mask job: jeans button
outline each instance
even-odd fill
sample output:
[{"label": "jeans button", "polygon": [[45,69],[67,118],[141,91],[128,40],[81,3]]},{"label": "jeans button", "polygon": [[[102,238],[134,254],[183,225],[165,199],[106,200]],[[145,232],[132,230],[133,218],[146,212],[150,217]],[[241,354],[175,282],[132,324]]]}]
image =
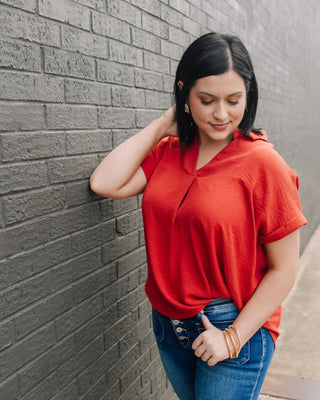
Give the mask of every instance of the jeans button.
[{"label": "jeans button", "polygon": [[180,333],[184,330],[180,327],[178,327],[176,330],[177,333]]},{"label": "jeans button", "polygon": [[173,320],[174,325],[178,325],[180,322],[181,321],[174,319],[176,320]]}]

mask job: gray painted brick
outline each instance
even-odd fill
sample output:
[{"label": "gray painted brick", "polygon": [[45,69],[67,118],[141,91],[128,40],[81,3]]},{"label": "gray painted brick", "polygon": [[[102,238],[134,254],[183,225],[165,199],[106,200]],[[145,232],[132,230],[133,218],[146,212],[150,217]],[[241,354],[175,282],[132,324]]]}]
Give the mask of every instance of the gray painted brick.
[{"label": "gray painted brick", "polygon": [[32,44],[25,44],[17,41],[7,40],[0,39],[0,66],[6,68],[21,70],[25,70],[37,72],[41,71],[40,47]]},{"label": "gray painted brick", "polygon": [[37,8],[36,1],[37,0],[2,0],[2,3],[15,7],[28,11],[35,13]]},{"label": "gray painted brick", "polygon": [[45,400],[54,396],[57,392],[56,377],[54,373],[46,378],[25,396],[24,395],[24,400]]},{"label": "gray painted brick", "polygon": [[87,179],[85,180],[69,183],[66,186],[66,204],[67,208],[68,208],[86,203],[89,203],[95,200],[95,194],[90,190],[88,181]]},{"label": "gray painted brick", "polygon": [[145,263],[146,261],[145,248],[141,247],[126,255],[119,259],[118,264],[118,276],[120,277],[126,274],[141,265]]},{"label": "gray painted brick", "polygon": [[7,71],[3,72],[0,71],[0,98],[7,100],[28,100],[30,101],[34,100],[48,102],[62,102],[64,99],[63,81],[54,77],[44,77],[40,75],[33,75],[24,73],[10,72]]},{"label": "gray painted brick", "polygon": [[6,292],[7,306],[7,313],[11,314],[40,299],[51,294],[49,293],[53,292],[53,288],[51,280],[51,273],[45,273],[26,281],[14,286]]},{"label": "gray painted brick", "polygon": [[0,351],[12,345],[13,341],[13,326],[12,321],[6,321],[2,323],[0,323]]},{"label": "gray painted brick", "polygon": [[14,319],[15,323],[15,329],[17,338],[21,338],[50,321],[51,321],[65,311],[71,308],[73,304],[73,293],[72,288],[65,288],[62,292],[58,292],[52,296],[44,299],[40,302],[24,311],[20,312]]},{"label": "gray painted brick", "polygon": [[108,382],[110,386],[114,384],[125,371],[129,368],[129,364],[133,365],[133,362],[139,358],[139,347],[140,346],[136,345],[130,351],[126,353],[126,355],[118,359],[118,361],[114,364],[112,368],[110,368],[107,375],[108,379]]},{"label": "gray painted brick", "polygon": [[31,104],[9,103],[2,103],[0,110],[0,131],[18,131],[39,130],[44,128],[44,107],[39,104]]},{"label": "gray painted brick", "polygon": [[94,107],[80,106],[58,105],[47,105],[47,124],[49,129],[82,129],[89,128],[93,129],[97,128],[97,109]]},{"label": "gray painted brick", "polygon": [[143,65],[143,52],[139,49],[126,44],[110,40],[109,45],[110,56],[110,60],[119,62],[120,63],[132,65],[140,67],[144,66]]},{"label": "gray painted brick", "polygon": [[57,75],[62,75],[64,76],[81,78],[90,80],[94,80],[95,76],[95,65],[94,61],[91,57],[80,54],[68,52],[63,50],[49,48],[45,48],[44,51],[45,68],[45,72]]},{"label": "gray painted brick", "polygon": [[62,30],[62,47],[67,50],[69,50],[91,56],[102,58],[108,58],[108,44],[107,39],[103,37],[98,35],[94,35],[90,32],[86,32],[76,28],[68,26],[64,26]]},{"label": "gray painted brick", "polygon": [[115,236],[115,222],[112,220],[107,222],[93,227],[74,234],[71,237],[71,248],[74,255],[82,254],[84,252],[95,248],[102,245],[105,242],[112,240]]},{"label": "gray painted brick", "polygon": [[56,188],[48,188],[33,192],[16,195],[11,195],[4,199],[3,201],[6,218],[6,223],[10,224],[34,218],[60,210],[64,207],[66,196],[65,189],[61,186]]},{"label": "gray painted brick", "polygon": [[2,7],[0,15],[0,32],[2,37],[18,38],[22,38],[29,41],[47,45],[50,46],[55,46],[59,47],[60,43],[60,29],[57,23],[41,18],[38,16],[15,9],[11,9]]},{"label": "gray painted brick", "polygon": [[75,377],[91,363],[95,360],[100,357],[103,352],[103,340],[102,336],[97,338],[93,341],[87,346],[66,362],[57,369],[57,380],[59,388],[63,387],[67,383]]},{"label": "gray painted brick", "polygon": [[108,262],[117,258],[139,247],[139,236],[135,231],[129,234],[121,237],[119,237],[103,246],[103,258],[104,262]]},{"label": "gray painted brick", "polygon": [[104,0],[75,0],[76,2],[87,6],[94,9],[98,10],[102,12],[106,11],[106,5]]},{"label": "gray painted brick", "polygon": [[131,197],[124,199],[115,199],[113,203],[114,207],[114,214],[115,216],[119,216],[128,212],[136,210],[138,207],[138,200],[136,196],[132,197]]},{"label": "gray painted brick", "polygon": [[7,162],[29,160],[63,155],[66,153],[65,144],[65,134],[60,132],[49,133],[43,132],[39,132],[35,133],[10,133],[1,135],[2,141],[2,160]]},{"label": "gray painted brick", "polygon": [[[138,308],[130,311],[131,312],[122,318],[119,318],[117,312],[117,319],[107,326],[107,328],[104,333],[104,340],[105,348],[108,349],[112,348],[116,343],[119,351],[118,341],[123,337],[123,333],[131,330],[139,320],[139,315]],[[115,304],[111,309],[116,308]],[[110,309],[109,307],[108,313]]]},{"label": "gray painted brick", "polygon": [[0,364],[0,369],[1,373],[0,376],[1,380],[9,376],[20,368],[33,358],[39,355],[45,351],[49,348],[54,344],[55,340],[53,325],[51,324],[39,330],[24,340],[17,343],[15,345],[10,347],[1,353]]},{"label": "gray painted brick", "polygon": [[121,388],[123,392],[138,378],[145,368],[149,361],[149,354],[145,353],[133,364],[131,368],[127,370],[125,374],[121,377]]},{"label": "gray painted brick", "polygon": [[120,19],[130,24],[130,25],[134,25],[140,27],[141,27],[141,11],[135,7],[130,5],[128,2],[120,0],[109,0],[107,4],[108,8],[108,14]]},{"label": "gray painted brick", "polygon": [[84,395],[81,400],[93,400],[101,398],[103,396],[107,389],[107,384],[106,375],[104,374],[98,381],[93,384],[90,388]]},{"label": "gray painted brick", "polygon": [[169,58],[171,58],[179,61],[182,56],[184,49],[181,45],[162,40],[161,43],[161,54]]},{"label": "gray painted brick", "polygon": [[[110,326],[117,328],[116,326],[118,319],[117,307],[114,305],[107,310],[104,310],[103,312],[96,315],[83,325],[75,331],[75,338],[77,350],[82,348],[89,343],[96,337],[102,334],[105,336],[105,334]],[[110,348],[117,342],[115,338],[111,346],[104,346],[107,351]],[[82,384],[79,380],[80,387]],[[92,365],[93,369],[95,367]],[[91,366],[88,368],[91,369]]]},{"label": "gray painted brick", "polygon": [[99,358],[87,368],[79,375],[79,390],[81,395],[91,386],[95,378],[101,374],[106,372],[117,360],[119,356],[118,346],[116,345],[110,348]]},{"label": "gray painted brick", "polygon": [[7,265],[5,262],[6,261],[0,261],[0,290],[2,290],[8,287],[9,285],[9,275]]},{"label": "gray painted brick", "polygon": [[169,5],[173,8],[185,15],[189,16],[190,12],[190,3],[183,0],[169,0]]},{"label": "gray painted brick", "polygon": [[[112,131],[113,135],[113,143],[114,147],[115,147],[122,143],[130,137],[134,135],[137,131],[137,130],[125,129],[127,130],[118,129],[120,130],[114,130]],[[137,112],[139,112],[138,110]]]},{"label": "gray painted brick", "polygon": [[135,86],[137,87],[151,89],[157,90],[159,91],[163,89],[163,82],[162,75],[160,74],[155,73],[147,71],[141,69],[141,70],[136,69],[135,72]]},{"label": "gray painted brick", "polygon": [[98,112],[99,122],[99,126],[102,128],[110,128],[108,129],[117,128],[133,128],[135,125],[135,114],[134,110],[127,109],[123,108],[99,108]]},{"label": "gray painted brick", "polygon": [[60,389],[59,393],[51,399],[54,400],[66,400],[64,399],[73,400],[77,400],[79,399],[79,395],[77,381],[76,379],[70,384],[69,384],[65,387]]},{"label": "gray painted brick", "polygon": [[19,394],[19,380],[18,375],[15,375],[0,383],[0,400],[15,400],[18,398]]},{"label": "gray painted brick", "polygon": [[57,291],[66,287],[71,285],[73,281],[73,274],[72,267],[71,263],[64,263],[57,266],[52,267],[50,273],[51,271],[51,277],[53,289],[55,291]]},{"label": "gray painted brick", "polygon": [[170,72],[170,63],[168,59],[166,57],[151,53],[145,53],[144,56],[144,67],[148,70],[150,70],[162,73],[169,74]]},{"label": "gray painted brick", "polygon": [[126,43],[130,43],[131,37],[130,32],[130,28],[128,24],[118,19],[112,17],[108,15],[100,13],[93,13],[92,20],[93,18],[93,32],[99,35],[102,35],[106,37],[115,39]]},{"label": "gray painted brick", "polygon": [[2,258],[16,254],[45,243],[49,240],[49,231],[46,219],[42,219],[37,221],[24,224],[25,225],[10,228],[0,231],[0,242],[3,244],[0,249],[0,258]]},{"label": "gray painted brick", "polygon": [[105,199],[101,201],[100,200],[100,204],[101,220],[104,222],[109,220],[113,218],[114,214],[113,209],[113,199]]},{"label": "gray painted brick", "polygon": [[57,183],[66,182],[88,178],[92,173],[97,165],[97,158],[93,155],[88,156],[75,156],[64,158],[59,158],[49,159],[48,164],[48,178],[50,184]]},{"label": "gray painted brick", "polygon": [[112,150],[112,134],[110,131],[101,130],[97,131],[73,132],[67,133],[66,137],[67,149],[67,154],[83,154],[95,152],[106,152]]},{"label": "gray painted brick", "polygon": [[73,25],[83,29],[90,30],[90,11],[85,7],[70,0],[39,0],[39,14],[43,16]]},{"label": "gray painted brick", "polygon": [[35,274],[62,262],[71,257],[72,253],[71,248],[71,242],[69,237],[47,243],[38,248],[27,251],[14,256],[3,262],[7,265],[9,281],[12,285]]},{"label": "gray painted brick", "polygon": [[112,62],[100,60],[97,60],[97,80],[103,82],[115,83],[130,86],[134,86],[134,72],[131,67]]},{"label": "gray painted brick", "polygon": [[91,274],[86,276],[74,284],[74,297],[76,303],[80,302],[86,299],[110,284],[116,280],[117,276],[116,264],[111,264],[111,265],[104,267],[97,271]]},{"label": "gray painted brick", "polygon": [[140,108],[144,108],[146,103],[145,98],[145,91],[141,89],[132,88],[124,87],[112,87],[111,90],[112,105],[116,107],[127,107]]},{"label": "gray painted brick", "polygon": [[[21,392],[24,394],[28,392],[33,396],[33,393],[29,391],[40,382],[44,381],[46,377],[54,376],[55,384],[56,382],[56,376],[55,371],[57,367],[65,362],[76,354],[75,342],[72,336],[61,341],[49,349],[39,357],[36,359],[31,361],[19,374],[21,388]],[[37,398],[33,399],[37,400]]]},{"label": "gray painted brick", "polygon": [[149,91],[150,90],[146,91],[146,103],[148,108],[159,109],[165,109],[169,108],[172,104],[172,94],[159,92]]},{"label": "gray painted brick", "polygon": [[145,11],[158,17],[160,17],[160,3],[158,2],[151,2],[147,0],[131,0],[131,3],[139,8],[140,8]]},{"label": "gray painted brick", "polygon": [[68,103],[93,104],[102,105],[111,105],[110,86],[105,84],[100,83],[86,82],[75,80],[67,80],[65,83],[65,95],[67,104]]},{"label": "gray painted brick", "polygon": [[132,44],[137,47],[144,49],[149,50],[156,53],[160,53],[161,47],[161,42],[160,38],[153,35],[143,30],[136,28],[132,28],[131,33],[132,31]]},{"label": "gray painted brick", "polygon": [[163,111],[152,111],[138,110],[136,116],[136,123],[138,128],[142,128],[146,126],[151,123],[154,119],[159,118],[163,113]]},{"label": "gray painted brick", "polygon": [[47,218],[47,222],[49,227],[50,237],[53,239],[84,229],[93,225],[96,225],[99,221],[100,214],[99,207],[97,203],[91,203],[67,210],[53,215]]},{"label": "gray painted brick", "polygon": [[143,14],[142,19],[142,25],[143,29],[155,35],[165,39],[168,39],[168,35],[169,29],[168,24],[164,22],[153,16],[147,14]]},{"label": "gray painted brick", "polygon": [[117,218],[116,222],[117,228],[117,232],[123,234],[125,234],[137,229],[142,226],[142,219],[141,210],[137,210],[120,217]]},{"label": "gray painted brick", "polygon": [[103,310],[103,300],[101,294],[97,294],[89,299],[77,305],[68,311],[62,314],[57,316],[55,322],[56,334],[58,341],[74,330],[78,328]]},{"label": "gray painted brick", "polygon": [[[120,300],[121,298],[129,293],[135,289],[139,286],[139,272],[135,270],[113,283],[107,287],[104,293],[104,306],[108,308],[113,304]],[[127,331],[127,325],[125,330],[123,326],[121,330],[120,328],[120,332]]]},{"label": "gray painted brick", "polygon": [[[183,28],[183,24],[184,18],[182,14],[168,6],[164,4],[161,4],[161,19],[169,24],[174,26],[182,30],[185,30],[181,28]],[[188,29],[184,31],[188,32]]]}]

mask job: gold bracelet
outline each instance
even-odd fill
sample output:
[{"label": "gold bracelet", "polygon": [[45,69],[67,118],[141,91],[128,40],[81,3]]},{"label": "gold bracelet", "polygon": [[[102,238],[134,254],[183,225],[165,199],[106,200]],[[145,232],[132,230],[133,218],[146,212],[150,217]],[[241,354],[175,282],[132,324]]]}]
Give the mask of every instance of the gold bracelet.
[{"label": "gold bracelet", "polygon": [[230,332],[229,328],[227,328],[225,330],[228,335],[229,335],[229,339],[230,338],[234,348],[235,354],[234,352],[233,358],[237,358],[238,356],[237,346],[231,331]]},{"label": "gold bracelet", "polygon": [[228,333],[224,330],[223,332],[224,336],[226,342],[229,355],[229,358],[232,359],[233,357],[231,350],[230,343],[230,341]]},{"label": "gold bracelet", "polygon": [[239,345],[238,349],[237,350],[237,354],[239,354],[241,350],[242,345],[241,341],[241,337],[239,332],[237,328],[233,325],[230,325],[228,328],[233,330],[236,334],[238,339]]}]

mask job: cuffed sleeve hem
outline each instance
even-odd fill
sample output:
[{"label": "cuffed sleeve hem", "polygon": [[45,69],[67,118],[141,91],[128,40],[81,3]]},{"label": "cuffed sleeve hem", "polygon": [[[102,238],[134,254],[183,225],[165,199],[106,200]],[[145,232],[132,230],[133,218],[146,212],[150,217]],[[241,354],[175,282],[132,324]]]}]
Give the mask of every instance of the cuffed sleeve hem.
[{"label": "cuffed sleeve hem", "polygon": [[259,235],[259,241],[263,244],[273,242],[281,239],[303,226],[307,224],[307,220],[306,219],[303,215],[304,214],[300,213],[283,226],[280,227],[271,233],[267,235]]}]

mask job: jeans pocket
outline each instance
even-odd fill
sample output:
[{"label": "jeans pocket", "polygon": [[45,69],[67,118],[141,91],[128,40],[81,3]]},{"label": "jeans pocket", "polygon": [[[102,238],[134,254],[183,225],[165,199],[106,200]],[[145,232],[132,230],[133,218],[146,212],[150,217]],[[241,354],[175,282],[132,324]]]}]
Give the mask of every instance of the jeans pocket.
[{"label": "jeans pocket", "polygon": [[[241,349],[241,350],[237,358],[231,359],[229,358],[221,362],[225,363],[237,365],[243,365],[247,363],[249,361],[250,357],[250,341],[248,341]],[[217,328],[221,330],[224,330],[234,322],[234,320],[229,320],[225,321],[211,321],[212,324]]]},{"label": "jeans pocket", "polygon": [[161,318],[161,316],[153,307],[152,311],[152,315],[153,329],[156,340],[159,343],[163,341],[165,337],[164,328]]}]

